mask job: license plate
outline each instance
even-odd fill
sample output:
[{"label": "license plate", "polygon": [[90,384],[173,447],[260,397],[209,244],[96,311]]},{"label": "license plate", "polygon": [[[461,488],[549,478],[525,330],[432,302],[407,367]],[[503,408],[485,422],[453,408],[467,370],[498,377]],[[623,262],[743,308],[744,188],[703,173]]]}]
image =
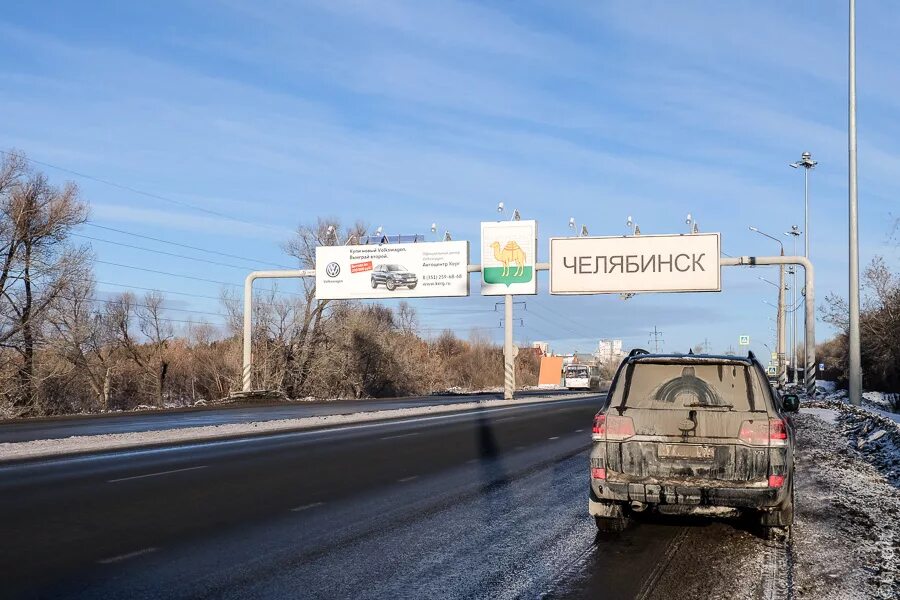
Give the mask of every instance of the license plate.
[{"label": "license plate", "polygon": [[660,444],[658,447],[658,457],[662,459],[664,458],[671,459],[689,459],[710,460],[715,458],[715,448],[710,446],[675,444]]}]

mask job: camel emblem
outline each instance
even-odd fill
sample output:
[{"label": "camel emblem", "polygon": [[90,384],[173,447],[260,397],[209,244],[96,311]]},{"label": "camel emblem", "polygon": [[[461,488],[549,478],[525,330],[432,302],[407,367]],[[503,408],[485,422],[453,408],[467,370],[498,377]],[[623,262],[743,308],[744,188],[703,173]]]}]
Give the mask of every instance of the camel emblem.
[{"label": "camel emblem", "polygon": [[500,242],[493,242],[491,246],[494,258],[499,262],[503,264],[503,271],[500,277],[508,277],[510,274],[510,263],[516,263],[516,270],[513,276],[516,277],[523,275],[525,267],[525,263],[526,259],[524,250],[514,241],[509,241],[501,251]]}]

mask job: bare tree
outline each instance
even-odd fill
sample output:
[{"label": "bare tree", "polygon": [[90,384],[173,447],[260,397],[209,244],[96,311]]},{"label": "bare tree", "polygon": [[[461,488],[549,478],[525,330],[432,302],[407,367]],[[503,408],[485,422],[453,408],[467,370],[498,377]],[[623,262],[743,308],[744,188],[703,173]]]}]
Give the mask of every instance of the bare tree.
[{"label": "bare tree", "polygon": [[0,314],[5,317],[0,322],[0,343],[13,347],[19,353],[21,361],[18,371],[18,391],[12,401],[27,412],[39,413],[43,410],[39,403],[35,364],[35,354],[44,317],[72,280],[85,278],[90,268],[90,255],[86,248],[77,248],[67,244],[71,231],[87,219],[87,205],[80,200],[77,187],[70,182],[60,188],[51,185],[43,174],[31,171],[23,155],[5,154],[0,173],[0,249],[3,257],[0,269]]}]

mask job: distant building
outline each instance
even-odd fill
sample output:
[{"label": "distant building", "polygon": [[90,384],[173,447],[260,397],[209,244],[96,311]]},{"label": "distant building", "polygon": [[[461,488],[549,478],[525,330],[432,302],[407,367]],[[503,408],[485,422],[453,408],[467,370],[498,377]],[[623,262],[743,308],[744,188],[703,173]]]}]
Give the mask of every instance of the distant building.
[{"label": "distant building", "polygon": [[549,343],[542,341],[534,341],[531,346],[533,348],[540,349],[541,355],[550,355],[549,348]]},{"label": "distant building", "polygon": [[622,340],[618,339],[607,339],[599,341],[597,355],[598,360],[602,363],[613,361],[621,360],[624,356]]}]

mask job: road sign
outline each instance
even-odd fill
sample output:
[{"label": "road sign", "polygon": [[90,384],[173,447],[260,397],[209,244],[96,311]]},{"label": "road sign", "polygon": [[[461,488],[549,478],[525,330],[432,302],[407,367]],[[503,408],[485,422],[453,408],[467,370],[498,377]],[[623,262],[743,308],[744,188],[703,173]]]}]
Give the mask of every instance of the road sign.
[{"label": "road sign", "polygon": [[535,220],[522,221],[481,222],[481,235],[482,295],[537,294],[535,266],[537,259],[537,224]]},{"label": "road sign", "polygon": [[635,236],[550,238],[550,290],[552,294],[577,294],[721,291],[720,266],[720,237],[718,233],[683,235],[647,235]]},{"label": "road sign", "polygon": [[750,344],[750,336],[748,335],[740,335],[739,338],[739,345],[744,346],[749,346]]},{"label": "road sign", "polygon": [[468,241],[463,241],[373,245],[321,246],[316,248],[316,296],[318,300],[337,299],[371,299],[429,297],[467,296],[469,292],[468,259]]},{"label": "road sign", "polygon": [[778,360],[778,353],[774,352],[772,352],[771,355],[771,359],[773,362],[777,362]]},{"label": "road sign", "polygon": [[825,369],[825,363],[819,363],[819,369],[820,371],[824,371]]}]

